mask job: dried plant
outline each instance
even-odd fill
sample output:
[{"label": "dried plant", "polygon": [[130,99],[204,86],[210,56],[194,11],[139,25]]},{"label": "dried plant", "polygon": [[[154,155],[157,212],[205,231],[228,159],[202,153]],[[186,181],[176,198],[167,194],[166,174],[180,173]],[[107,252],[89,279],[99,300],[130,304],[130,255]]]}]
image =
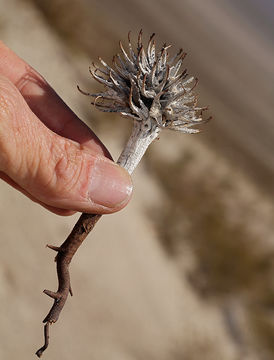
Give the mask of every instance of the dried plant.
[{"label": "dried plant", "polygon": [[193,126],[208,121],[202,119],[201,113],[208,108],[197,107],[197,97],[193,92],[198,80],[193,77],[189,77],[186,70],[179,72],[186,54],[182,49],[173,57],[169,61],[167,49],[171,47],[164,45],[157,54],[154,39],[155,34],[151,35],[146,51],[142,43],[142,32],[139,33],[136,54],[133,49],[129,34],[128,38],[129,46],[129,54],[124,49],[121,42],[119,43],[122,54],[114,55],[112,68],[107,65],[100,57],[99,60],[103,67],[98,67],[93,63],[94,70],[90,69],[92,77],[105,86],[105,92],[93,94],[79,91],[95,99],[91,102],[100,110],[106,112],[117,112],[126,117],[133,119],[133,130],[128,143],[117,162],[131,173],[137,165],[149,145],[159,134],[162,129],[167,129],[189,133],[198,133],[199,129],[194,129]]},{"label": "dried plant", "polygon": [[[162,49],[157,53],[154,40],[154,33],[150,38],[146,50],[142,43],[142,31],[139,32],[136,53],[133,49],[129,35],[128,40],[129,50],[127,54],[120,41],[121,54],[116,55],[113,59],[113,68],[109,66],[100,58],[101,68],[94,65],[94,70],[90,69],[91,74],[95,80],[104,85],[106,91],[94,94],[85,92],[79,89],[82,93],[93,98],[92,103],[98,109],[105,112],[116,112],[133,120],[133,126],[131,135],[117,162],[130,173],[135,169],[151,142],[158,137],[161,129],[167,129],[189,133],[196,133],[200,131],[192,126],[202,124],[210,119],[202,120],[202,112],[208,108],[197,106],[197,97],[193,91],[197,83],[197,79],[188,76],[186,70],[181,71],[182,62],[186,54],[182,49],[170,59],[167,51],[170,46],[163,45]],[[54,299],[54,303],[50,311],[44,320],[45,325],[44,330],[45,344],[35,353],[39,358],[48,346],[49,340],[49,325],[57,321],[69,293],[72,295],[69,272],[69,265],[74,254],[102,215],[83,213],[65,242],[59,247],[48,245],[51,249],[57,251],[56,261],[59,286],[57,292],[43,290],[46,294]]]}]

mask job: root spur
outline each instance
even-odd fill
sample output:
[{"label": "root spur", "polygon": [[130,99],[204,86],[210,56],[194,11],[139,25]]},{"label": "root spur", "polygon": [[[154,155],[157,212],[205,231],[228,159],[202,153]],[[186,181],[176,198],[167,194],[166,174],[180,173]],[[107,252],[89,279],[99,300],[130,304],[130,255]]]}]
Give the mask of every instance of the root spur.
[{"label": "root spur", "polygon": [[93,228],[102,215],[90,214],[83,213],[77,222],[69,235],[62,245],[59,247],[51,245],[46,246],[58,253],[55,259],[56,263],[58,282],[58,290],[55,292],[48,290],[44,290],[45,294],[54,299],[54,302],[49,312],[43,321],[44,325],[44,344],[41,348],[37,350],[36,355],[40,358],[49,345],[49,325],[56,322],[66,302],[69,293],[73,295],[70,282],[69,266],[72,258],[88,234]]}]

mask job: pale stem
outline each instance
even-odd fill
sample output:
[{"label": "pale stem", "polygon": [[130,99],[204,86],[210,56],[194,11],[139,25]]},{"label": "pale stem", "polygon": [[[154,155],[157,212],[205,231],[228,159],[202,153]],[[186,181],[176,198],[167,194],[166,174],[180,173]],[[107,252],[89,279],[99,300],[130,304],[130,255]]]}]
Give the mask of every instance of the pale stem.
[{"label": "pale stem", "polygon": [[116,163],[124,168],[131,174],[134,170],[140,161],[148,147],[153,141],[159,135],[160,129],[156,123],[154,125],[152,122],[146,121],[145,123],[142,121],[134,121],[134,126],[133,124],[132,132],[126,145]]}]

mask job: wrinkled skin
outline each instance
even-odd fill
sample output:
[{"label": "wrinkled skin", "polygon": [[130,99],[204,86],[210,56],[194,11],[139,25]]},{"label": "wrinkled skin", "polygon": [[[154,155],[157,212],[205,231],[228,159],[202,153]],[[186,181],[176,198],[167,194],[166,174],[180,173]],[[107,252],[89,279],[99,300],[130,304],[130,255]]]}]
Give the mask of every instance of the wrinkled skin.
[{"label": "wrinkled skin", "polygon": [[48,84],[43,77],[16,55],[0,41],[0,177],[34,201],[39,203],[51,211],[61,215],[70,215],[77,211],[92,213],[110,213],[119,210],[125,206],[129,200],[132,188],[132,184],[128,173],[113,162],[109,153],[105,147],[91,130],[75,115]]}]

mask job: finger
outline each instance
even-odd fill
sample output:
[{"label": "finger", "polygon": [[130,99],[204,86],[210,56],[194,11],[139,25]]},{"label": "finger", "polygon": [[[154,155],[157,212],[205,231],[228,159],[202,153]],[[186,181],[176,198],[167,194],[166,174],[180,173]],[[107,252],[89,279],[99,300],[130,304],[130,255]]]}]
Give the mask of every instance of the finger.
[{"label": "finger", "polygon": [[0,170],[6,174],[23,189],[40,202],[53,207],[77,211],[93,213],[109,213],[117,211],[126,205],[129,200],[132,189],[131,181],[127,172],[107,158],[68,139],[62,137],[52,132],[33,114],[17,89],[6,79],[0,77]]},{"label": "finger", "polygon": [[36,115],[49,129],[62,136],[75,141],[85,146],[110,158],[111,157],[108,151],[102,143],[86,124],[83,123],[69,108],[56,93],[40,74],[8,48],[0,41],[0,74],[6,77],[16,86],[23,96],[31,109]]},{"label": "finger", "polygon": [[45,204],[36,199],[30,194],[20,186],[16,183],[7,175],[1,171],[0,172],[0,179],[4,180],[7,183],[14,188],[19,191],[33,201],[41,205],[47,209],[48,210],[58,215],[65,216],[69,216],[75,214],[75,211],[68,210],[64,209],[56,208]]}]

